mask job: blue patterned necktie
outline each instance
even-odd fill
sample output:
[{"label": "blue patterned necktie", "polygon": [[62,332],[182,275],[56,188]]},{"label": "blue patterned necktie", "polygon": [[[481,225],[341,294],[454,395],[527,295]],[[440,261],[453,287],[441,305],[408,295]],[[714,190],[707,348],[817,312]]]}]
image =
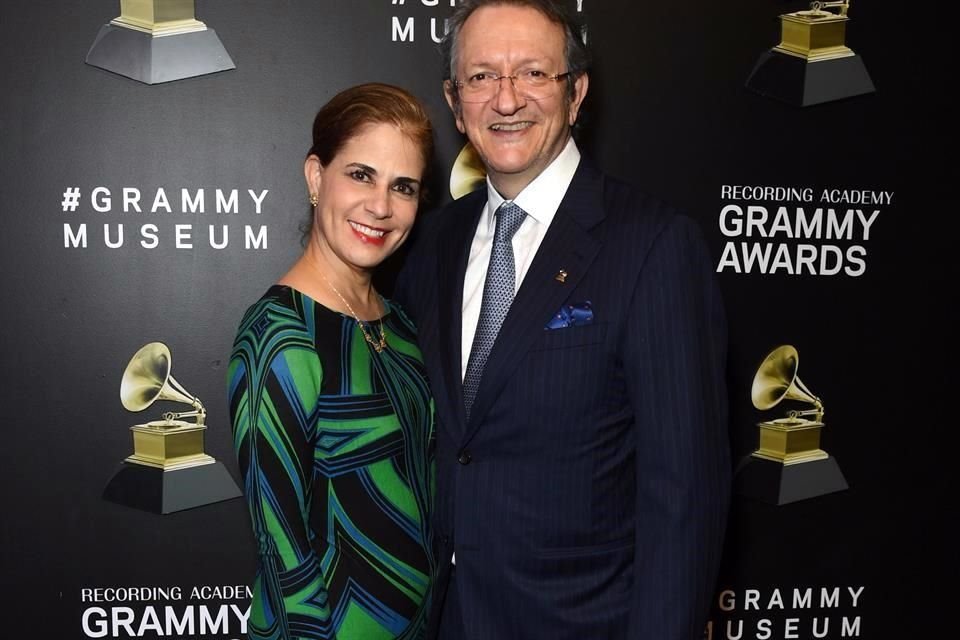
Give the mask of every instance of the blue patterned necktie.
[{"label": "blue patterned necktie", "polygon": [[515,294],[515,264],[512,243],[512,238],[526,217],[526,212],[512,202],[505,202],[495,211],[496,221],[493,245],[485,280],[477,328],[474,336],[463,383],[464,404],[468,420],[486,362]]}]

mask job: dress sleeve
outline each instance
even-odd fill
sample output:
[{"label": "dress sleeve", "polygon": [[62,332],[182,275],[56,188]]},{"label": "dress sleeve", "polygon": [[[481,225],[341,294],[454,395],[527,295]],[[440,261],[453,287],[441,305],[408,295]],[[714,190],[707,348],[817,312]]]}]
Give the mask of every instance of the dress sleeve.
[{"label": "dress sleeve", "polygon": [[232,429],[259,558],[248,629],[251,638],[322,638],[322,624],[330,618],[327,594],[319,559],[313,548],[309,519],[312,491],[314,413],[323,373],[309,331],[290,309],[262,303],[251,308],[241,324],[232,353],[228,376],[228,391]]}]

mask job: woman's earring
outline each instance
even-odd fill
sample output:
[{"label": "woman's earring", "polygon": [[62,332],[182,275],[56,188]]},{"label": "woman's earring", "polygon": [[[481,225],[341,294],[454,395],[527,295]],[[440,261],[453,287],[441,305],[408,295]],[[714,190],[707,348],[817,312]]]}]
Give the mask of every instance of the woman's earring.
[{"label": "woman's earring", "polygon": [[311,193],[309,197],[309,200],[312,206],[315,207],[318,205],[319,199],[318,195],[315,193]]}]

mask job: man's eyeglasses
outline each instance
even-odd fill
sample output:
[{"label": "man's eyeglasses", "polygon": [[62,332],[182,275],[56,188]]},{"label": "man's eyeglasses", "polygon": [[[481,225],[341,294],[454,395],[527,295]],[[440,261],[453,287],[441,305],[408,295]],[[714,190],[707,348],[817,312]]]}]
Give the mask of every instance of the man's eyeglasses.
[{"label": "man's eyeglasses", "polygon": [[500,75],[488,72],[476,73],[463,80],[452,80],[453,84],[457,88],[461,101],[471,103],[484,103],[495,97],[501,87],[502,79],[508,79],[512,82],[514,90],[525,98],[532,100],[539,100],[551,97],[556,94],[558,82],[572,74],[568,72],[550,75],[538,70],[529,70],[510,75]]}]

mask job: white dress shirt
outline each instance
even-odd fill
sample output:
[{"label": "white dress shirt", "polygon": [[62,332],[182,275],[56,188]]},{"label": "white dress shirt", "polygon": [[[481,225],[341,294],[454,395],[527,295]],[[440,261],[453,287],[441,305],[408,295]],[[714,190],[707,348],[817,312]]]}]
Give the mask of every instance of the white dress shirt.
[{"label": "white dress shirt", "polygon": [[[526,212],[527,216],[513,237],[512,242],[516,272],[515,293],[519,288],[570,184],[580,161],[580,152],[571,137],[564,148],[551,164],[517,195],[513,202]],[[490,261],[496,221],[494,213],[505,200],[487,179],[488,200],[482,213],[472,242],[463,285],[462,320],[462,352],[461,377],[465,376],[468,361],[479,318],[486,272]]]}]

